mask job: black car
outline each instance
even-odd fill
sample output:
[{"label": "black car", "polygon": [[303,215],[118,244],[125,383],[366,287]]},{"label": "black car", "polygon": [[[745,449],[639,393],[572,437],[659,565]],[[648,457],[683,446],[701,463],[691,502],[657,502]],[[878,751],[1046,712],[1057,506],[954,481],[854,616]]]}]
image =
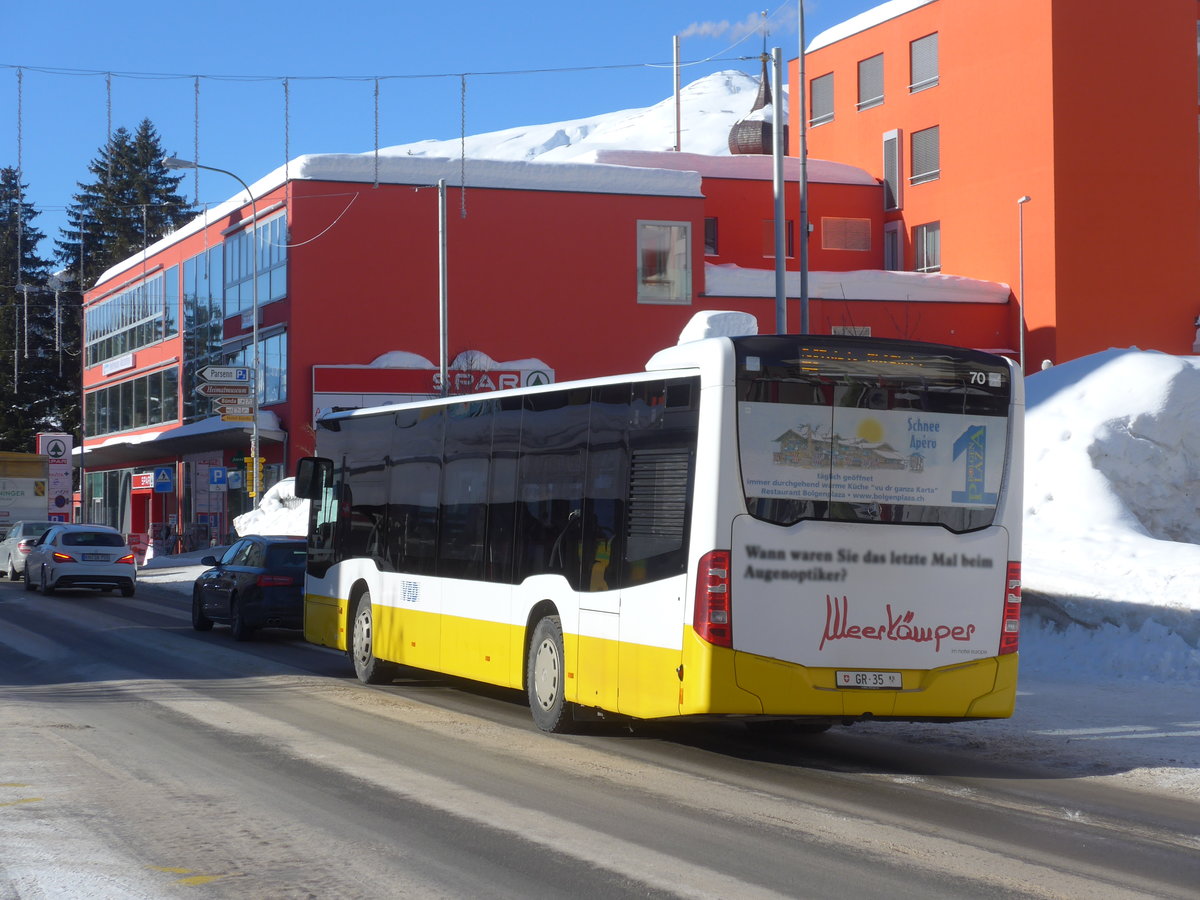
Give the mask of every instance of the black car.
[{"label": "black car", "polygon": [[214,622],[229,623],[234,640],[250,640],[260,627],[303,628],[303,591],[306,557],[305,538],[255,535],[242,538],[228,548],[219,561],[213,556],[204,557],[200,562],[211,567],[198,576],[194,584],[192,599],[192,624],[196,631],[210,631]]}]

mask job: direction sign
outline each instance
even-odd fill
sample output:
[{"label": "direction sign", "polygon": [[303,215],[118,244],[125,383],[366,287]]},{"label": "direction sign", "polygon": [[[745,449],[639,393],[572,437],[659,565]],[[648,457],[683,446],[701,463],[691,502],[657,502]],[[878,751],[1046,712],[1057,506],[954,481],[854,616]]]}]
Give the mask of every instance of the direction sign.
[{"label": "direction sign", "polygon": [[200,373],[201,378],[210,383],[241,384],[251,384],[253,380],[252,369],[248,367],[216,366],[207,366]]},{"label": "direction sign", "polygon": [[216,383],[203,382],[195,389],[199,395],[211,397],[242,396],[249,396],[253,388],[248,384]]},{"label": "direction sign", "polygon": [[[252,415],[223,414],[221,416],[221,420],[227,422],[252,422],[254,418]],[[229,481],[232,487],[232,477]]]},{"label": "direction sign", "polygon": [[224,415],[232,415],[252,417],[253,407],[246,405],[231,405],[221,404],[215,406],[214,412]]}]

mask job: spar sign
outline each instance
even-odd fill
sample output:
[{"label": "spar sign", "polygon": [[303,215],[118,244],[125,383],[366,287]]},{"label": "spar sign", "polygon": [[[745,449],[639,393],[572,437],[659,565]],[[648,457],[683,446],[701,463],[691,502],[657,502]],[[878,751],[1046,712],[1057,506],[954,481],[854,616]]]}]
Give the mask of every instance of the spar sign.
[{"label": "spar sign", "polygon": [[72,462],[73,440],[71,434],[57,433],[39,433],[36,437],[36,452],[47,457],[48,469],[47,512],[70,514],[73,491]]}]

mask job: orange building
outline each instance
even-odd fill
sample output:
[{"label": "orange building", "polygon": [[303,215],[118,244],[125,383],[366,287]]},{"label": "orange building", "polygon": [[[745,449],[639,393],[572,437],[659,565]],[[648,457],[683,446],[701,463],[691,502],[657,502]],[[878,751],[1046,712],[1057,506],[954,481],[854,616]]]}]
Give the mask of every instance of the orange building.
[{"label": "orange building", "polygon": [[[1197,0],[893,0],[812,38],[805,56],[808,155],[861,167],[885,181],[884,264],[887,268],[942,272],[1009,284],[1025,309],[1027,370],[1120,345],[1191,354],[1200,306],[1200,149],[1198,141]],[[793,123],[799,120],[799,91],[789,98]],[[791,155],[798,153],[799,128],[790,129]],[[798,66],[793,60],[790,83],[798,83]]]}]

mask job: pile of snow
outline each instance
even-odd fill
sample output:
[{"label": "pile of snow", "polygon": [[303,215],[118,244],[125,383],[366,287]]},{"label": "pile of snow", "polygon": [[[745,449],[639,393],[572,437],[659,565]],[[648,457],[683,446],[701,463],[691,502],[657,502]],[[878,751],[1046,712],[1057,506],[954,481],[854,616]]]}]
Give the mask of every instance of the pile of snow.
[{"label": "pile of snow", "polygon": [[308,531],[309,501],[298,498],[295,493],[295,479],[290,477],[279,481],[265,492],[259,505],[253,510],[234,519],[233,524],[239,536],[251,534],[302,536]]},{"label": "pile of snow", "polygon": [[[525,126],[449,140],[426,140],[381,149],[380,156],[419,156],[458,159],[464,151],[467,159],[555,162],[592,162],[596,153],[605,150],[672,150],[676,140],[675,97],[670,97],[650,107],[620,111],[556,123]],[[740,71],[724,70],[698,80],[680,89],[680,105],[683,122],[681,145],[685,152],[709,155],[729,155],[729,134],[734,124],[748,116],[758,95],[759,78]]]},{"label": "pile of snow", "polygon": [[1051,368],[1027,378],[1026,461],[1023,576],[1027,587],[1052,594],[1166,608],[1195,614],[1200,604],[1200,359],[1133,350],[1109,350]]}]

